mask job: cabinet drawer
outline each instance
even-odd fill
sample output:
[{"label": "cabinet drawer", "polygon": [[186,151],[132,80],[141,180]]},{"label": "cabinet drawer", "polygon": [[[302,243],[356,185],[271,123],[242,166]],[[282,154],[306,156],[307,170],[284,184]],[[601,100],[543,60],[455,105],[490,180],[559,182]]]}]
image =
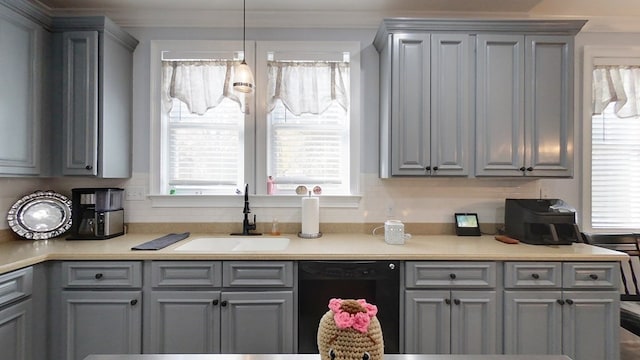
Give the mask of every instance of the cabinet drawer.
[{"label": "cabinet drawer", "polygon": [[619,264],[612,262],[604,262],[600,263],[594,262],[586,262],[582,263],[563,263],[563,288],[595,288],[612,289],[617,288],[620,281]]},{"label": "cabinet drawer", "polygon": [[443,287],[450,288],[454,287],[475,288],[492,288],[496,286],[496,263],[492,262],[406,262],[406,287],[411,288],[430,288]]},{"label": "cabinet drawer", "polygon": [[96,262],[62,262],[62,268],[63,286],[67,288],[93,288],[97,287],[101,288],[105,287],[110,288],[136,288],[141,287],[142,283],[141,262],[106,262],[102,263]]},{"label": "cabinet drawer", "polygon": [[562,285],[562,267],[560,262],[538,262],[534,263],[508,262],[505,265],[505,288],[560,288]]},{"label": "cabinet drawer", "polygon": [[293,287],[293,262],[287,261],[280,261],[274,262],[268,261],[260,262],[231,261],[227,262],[223,262],[223,287]]},{"label": "cabinet drawer", "polygon": [[151,262],[152,286],[157,288],[172,287],[220,287],[222,283],[222,277],[221,262],[217,261],[155,261]]},{"label": "cabinet drawer", "polygon": [[33,271],[31,267],[18,270],[0,276],[0,307],[13,301],[31,295],[32,291],[32,285]]}]

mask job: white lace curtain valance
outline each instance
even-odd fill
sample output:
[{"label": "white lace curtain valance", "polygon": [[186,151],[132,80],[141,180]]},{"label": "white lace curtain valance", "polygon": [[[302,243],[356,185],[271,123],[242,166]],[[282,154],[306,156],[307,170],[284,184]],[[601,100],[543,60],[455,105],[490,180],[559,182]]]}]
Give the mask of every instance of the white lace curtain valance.
[{"label": "white lace curtain valance", "polygon": [[611,103],[615,103],[614,107],[614,111],[617,116],[621,118],[635,117],[640,116],[640,67],[636,66],[595,66],[593,71],[592,108],[593,115],[601,114],[606,107]]},{"label": "white lace curtain valance", "polygon": [[279,99],[289,111],[295,115],[300,115],[304,113],[321,114],[335,101],[346,111],[349,106],[349,64],[344,62],[304,62],[282,61],[269,61],[267,65],[268,82],[267,87],[267,99],[268,113],[273,110]]},{"label": "white lace curtain valance", "polygon": [[240,107],[246,113],[248,112],[245,103],[245,96],[236,94],[233,89],[233,80],[235,67],[240,62],[228,60],[166,61],[162,60],[162,110],[166,112],[170,111],[172,107],[172,98],[178,99],[185,103],[191,113],[202,115],[209,109],[215,107],[226,97],[238,103]]}]

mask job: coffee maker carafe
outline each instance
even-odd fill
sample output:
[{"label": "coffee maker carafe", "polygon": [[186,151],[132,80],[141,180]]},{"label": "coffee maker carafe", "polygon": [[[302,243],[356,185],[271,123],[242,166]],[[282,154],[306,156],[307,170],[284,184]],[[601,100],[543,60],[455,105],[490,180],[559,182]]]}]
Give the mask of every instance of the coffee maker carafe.
[{"label": "coffee maker carafe", "polygon": [[124,220],[123,199],[124,189],[116,188],[77,188],[72,190],[72,217],[71,236],[67,239],[74,240],[89,240],[93,239],[98,240],[112,238],[124,234]]}]

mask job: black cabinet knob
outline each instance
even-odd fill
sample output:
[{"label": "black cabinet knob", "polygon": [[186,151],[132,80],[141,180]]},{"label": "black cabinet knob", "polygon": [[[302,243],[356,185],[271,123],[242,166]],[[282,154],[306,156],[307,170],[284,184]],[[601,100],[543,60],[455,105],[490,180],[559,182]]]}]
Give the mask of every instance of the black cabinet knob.
[{"label": "black cabinet knob", "polygon": [[565,301],[562,299],[558,299],[557,302],[558,304],[563,305],[565,304]]},{"label": "black cabinet knob", "polygon": [[99,279],[103,278],[103,274],[101,273],[96,273],[94,277],[96,278],[94,279]]},{"label": "black cabinet knob", "polygon": [[573,300],[569,299],[568,299],[565,301],[567,305],[571,305],[575,302]]},{"label": "black cabinet knob", "polygon": [[521,167],[518,169],[522,172],[524,172],[526,170],[524,166],[522,167]]},{"label": "black cabinet knob", "polygon": [[534,279],[538,280],[540,278],[539,274],[535,273],[531,274],[531,277]]},{"label": "black cabinet knob", "polygon": [[533,167],[529,167],[525,169],[527,170],[525,171],[529,171],[529,172],[533,171]]},{"label": "black cabinet knob", "polygon": [[220,305],[224,307],[226,307],[228,305],[228,301],[224,300],[222,301],[221,301]]},{"label": "black cabinet knob", "polygon": [[213,305],[215,306],[219,304],[219,300],[218,299],[214,299],[212,302]]},{"label": "black cabinet knob", "polygon": [[596,280],[598,279],[598,275],[596,274],[590,274],[589,276],[592,280]]},{"label": "black cabinet knob", "polygon": [[92,170],[93,168],[93,166],[91,165],[86,165],[85,168],[87,170]]},{"label": "black cabinet knob", "polygon": [[454,299],[454,304],[456,305],[460,305],[461,301],[458,299]]},{"label": "black cabinet knob", "polygon": [[433,171],[438,171],[439,167],[438,169],[438,166],[434,166],[433,169]]},{"label": "black cabinet knob", "polygon": [[446,300],[445,298],[445,304],[450,305],[451,304],[451,300],[447,298]]},{"label": "black cabinet knob", "polygon": [[427,166],[425,169],[426,171],[430,171],[431,170],[431,166]]},{"label": "black cabinet knob", "polygon": [[130,304],[133,306],[137,304],[138,302],[138,300],[136,299],[134,299],[130,301]]},{"label": "black cabinet knob", "polygon": [[449,278],[453,280],[456,279],[456,274],[452,273],[450,275],[449,273]]}]

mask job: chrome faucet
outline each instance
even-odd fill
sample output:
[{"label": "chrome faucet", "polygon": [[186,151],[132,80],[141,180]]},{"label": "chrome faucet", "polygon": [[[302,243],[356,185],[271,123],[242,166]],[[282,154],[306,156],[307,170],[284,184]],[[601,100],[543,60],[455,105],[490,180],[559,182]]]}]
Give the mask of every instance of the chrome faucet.
[{"label": "chrome faucet", "polygon": [[244,217],[242,227],[242,233],[232,233],[229,235],[242,235],[246,236],[259,235],[263,235],[260,233],[255,233],[251,231],[256,230],[256,216],[254,213],[253,222],[254,223],[250,223],[249,218],[249,214],[251,213],[249,205],[248,190],[248,184],[245,184],[244,201],[244,207],[243,211]]}]

